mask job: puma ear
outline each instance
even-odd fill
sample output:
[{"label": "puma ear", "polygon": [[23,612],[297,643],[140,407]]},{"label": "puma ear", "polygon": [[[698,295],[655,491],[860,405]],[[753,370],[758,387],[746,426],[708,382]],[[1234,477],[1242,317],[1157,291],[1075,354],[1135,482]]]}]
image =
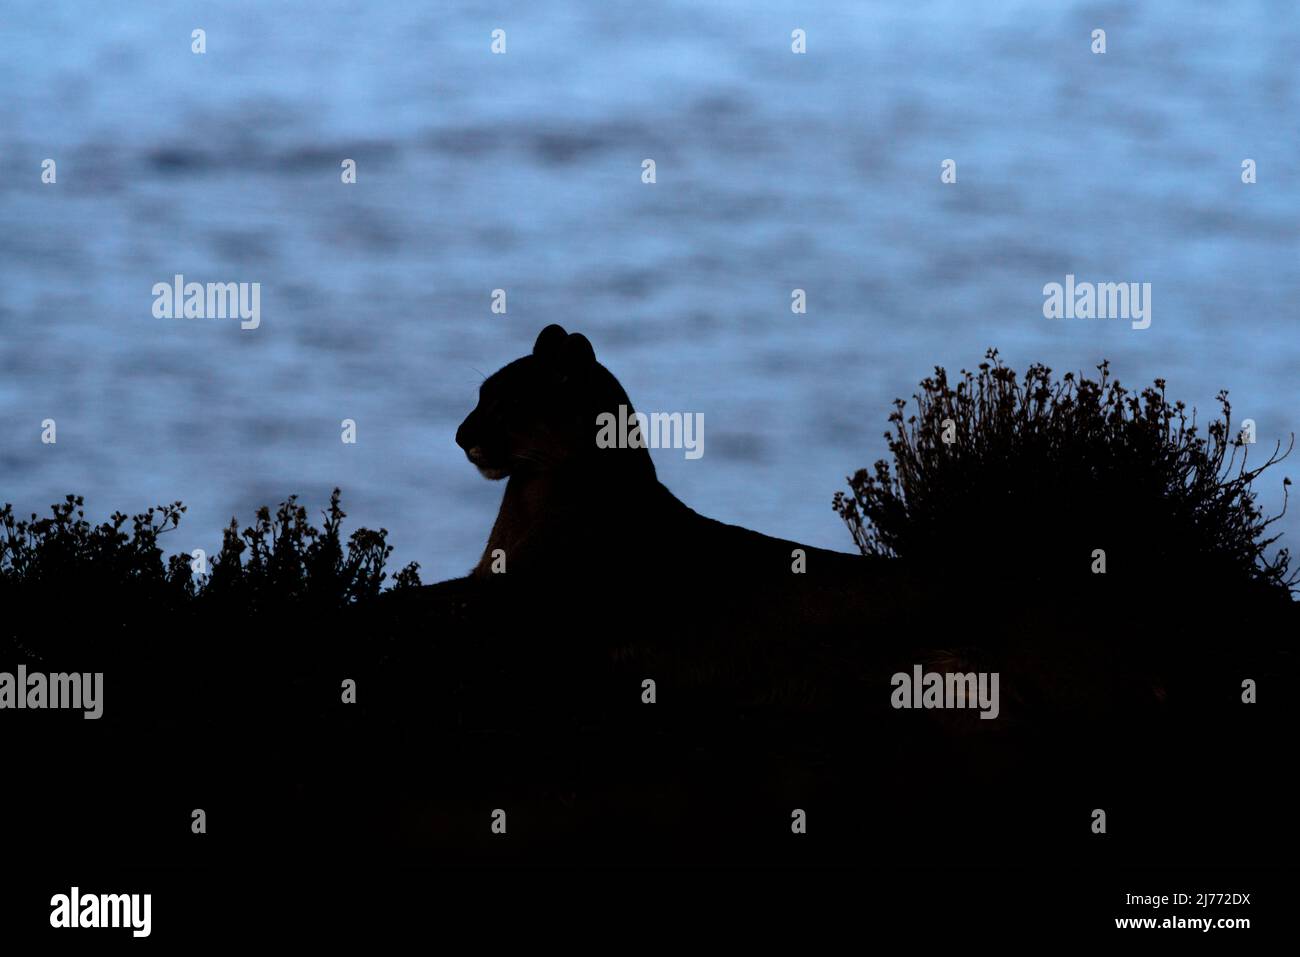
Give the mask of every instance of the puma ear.
[{"label": "puma ear", "polygon": [[568,336],[564,343],[564,358],[566,365],[570,368],[579,368],[595,364],[596,360],[593,347],[587,338],[578,332]]},{"label": "puma ear", "polygon": [[533,355],[544,358],[554,358],[560,355],[566,341],[569,337],[565,330],[559,324],[550,324],[542,330],[536,340],[533,351]]}]

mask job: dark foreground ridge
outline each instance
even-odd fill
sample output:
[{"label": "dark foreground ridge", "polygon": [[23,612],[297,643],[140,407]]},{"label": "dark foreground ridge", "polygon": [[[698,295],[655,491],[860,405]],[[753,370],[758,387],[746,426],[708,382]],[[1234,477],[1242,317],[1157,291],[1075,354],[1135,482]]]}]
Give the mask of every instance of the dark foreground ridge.
[{"label": "dark foreground ridge", "polygon": [[[1108,383],[1054,382],[1039,366],[1021,383],[993,360],[950,390],[942,374],[923,385],[915,420],[897,416],[889,466],[857,475],[837,502],[864,556],[808,550],[797,574],[792,544],[710,522],[700,538],[632,569],[590,560],[582,575],[489,573],[423,587],[410,566],[384,592],[387,531],[359,531],[344,543],[337,491],[318,532],[294,499],[241,532],[233,525],[205,577],[194,576],[188,555],[164,561],[159,539],[180,521],[181,505],[91,527],[74,497],[34,523],[0,511],[0,672],[103,672],[102,718],[36,709],[0,711],[14,775],[4,797],[10,851],[72,860],[101,854],[123,866],[333,862],[355,858],[404,863],[818,863],[962,866],[994,863],[1287,864],[1297,834],[1284,802],[1294,695],[1296,615],[1285,555],[1263,556],[1269,541],[1249,487],[1261,470],[1224,472],[1242,446],[1222,428],[1199,440],[1157,388],[1131,398]],[[969,708],[896,707],[895,674],[998,673],[997,717]],[[191,833],[191,812],[205,810],[208,834]],[[1106,811],[1106,834],[1093,833],[1094,810]],[[495,810],[505,811],[507,833],[492,833]],[[806,834],[791,830],[797,811],[805,812]],[[1243,682],[1253,682],[1258,701],[1245,704]],[[943,441],[947,419],[960,439]]]}]

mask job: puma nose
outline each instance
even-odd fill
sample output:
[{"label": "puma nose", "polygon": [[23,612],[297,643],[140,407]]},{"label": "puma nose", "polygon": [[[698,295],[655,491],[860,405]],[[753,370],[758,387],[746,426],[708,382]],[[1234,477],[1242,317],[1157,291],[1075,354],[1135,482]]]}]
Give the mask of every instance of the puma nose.
[{"label": "puma nose", "polygon": [[455,436],[455,443],[463,449],[468,450],[465,425],[463,423],[458,429]]},{"label": "puma nose", "polygon": [[473,446],[466,450],[467,458],[476,465],[480,463],[484,456],[482,448],[479,446]]}]

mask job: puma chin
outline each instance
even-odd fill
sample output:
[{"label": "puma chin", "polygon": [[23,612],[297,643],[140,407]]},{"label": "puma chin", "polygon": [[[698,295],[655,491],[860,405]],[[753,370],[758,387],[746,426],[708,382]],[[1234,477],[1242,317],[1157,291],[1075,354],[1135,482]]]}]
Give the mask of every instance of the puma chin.
[{"label": "puma chin", "polygon": [[477,446],[468,450],[467,455],[471,462],[475,463],[481,475],[490,480],[494,481],[504,479],[508,477],[510,473],[508,467],[491,467],[477,463],[476,453],[481,453]]}]

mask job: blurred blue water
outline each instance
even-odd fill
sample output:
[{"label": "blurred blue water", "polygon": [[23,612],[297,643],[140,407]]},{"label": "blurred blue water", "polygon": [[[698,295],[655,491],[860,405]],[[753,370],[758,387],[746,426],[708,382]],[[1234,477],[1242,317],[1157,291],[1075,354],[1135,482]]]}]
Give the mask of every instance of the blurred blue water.
[{"label": "blurred blue water", "polygon": [[[655,452],[662,478],[702,513],[817,545],[852,549],[828,502],[847,474],[881,456],[889,403],[939,364],[970,367],[994,344],[1011,364],[1089,370],[1104,356],[1130,386],[1165,376],[1171,393],[1208,411],[1221,387],[1268,445],[1296,429],[1300,203],[1296,140],[1298,15],[1292,2],[1002,3],[723,2],[319,3],[229,2],[107,5],[55,1],[0,13],[0,497],[29,512],[78,490],[95,518],[181,497],[191,508],[170,549],[216,548],[223,524],[296,491],[315,508],[340,484],[350,523],[391,528],[398,562],[419,560],[426,581],[463,573],[480,554],[503,486],[482,481],[451,441],[483,374],[524,352],[548,321],[585,332],[641,409],[705,413],[706,456]],[[262,328],[153,318],[151,286],[178,273],[191,280],[261,282]],[[1153,326],[1043,319],[1042,286],[1068,274],[1091,280],[1153,283]],[[41,419],[58,421],[58,445],[39,443]],[[509,314],[490,313],[489,292],[507,289]],[[791,315],[790,291],[807,289],[808,315]],[[358,421],[358,445],[339,442],[342,418]],[[342,158],[358,161],[358,184],[340,184]],[[1243,158],[1258,161],[1259,184],[1240,184]],[[1092,28],[1107,29],[1108,53],[1089,53]],[[58,185],[40,184],[43,158],[57,159]],[[507,30],[507,55],[489,53],[490,31]],[[958,161],[958,184],[939,184],[944,158]],[[1265,504],[1279,507],[1281,472],[1263,488]],[[808,31],[808,54],[789,52],[794,27]],[[657,160],[658,184],[640,183],[645,157]],[[193,28],[207,30],[207,54],[190,52]],[[1297,537],[1295,513],[1278,526]]]}]

